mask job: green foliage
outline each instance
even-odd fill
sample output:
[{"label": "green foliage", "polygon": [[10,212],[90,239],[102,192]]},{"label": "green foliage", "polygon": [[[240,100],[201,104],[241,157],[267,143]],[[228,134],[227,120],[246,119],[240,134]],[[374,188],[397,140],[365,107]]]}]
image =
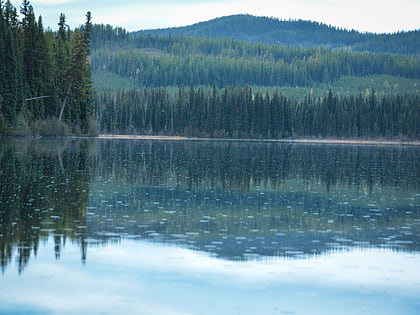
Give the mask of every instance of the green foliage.
[{"label": "green foliage", "polygon": [[[232,85],[311,87],[320,84],[330,84],[345,76],[359,77],[376,75],[386,75],[420,79],[420,61],[416,56],[361,52],[353,52],[349,50],[336,50],[319,47],[315,48],[284,47],[259,43],[251,43],[237,40],[221,39],[174,37],[161,37],[146,35],[133,37],[128,41],[125,35],[119,40],[116,34],[110,43],[101,47],[102,39],[96,41],[98,45],[94,47],[91,62],[93,72],[109,72],[140,86],[174,86],[189,85],[193,82],[197,85],[214,85],[221,87]],[[105,36],[102,32],[99,36]]]},{"label": "green foliage", "polygon": [[23,114],[19,114],[16,119],[16,124],[10,127],[10,135],[14,136],[25,137],[33,135],[31,128],[27,119]]},{"label": "green foliage", "polygon": [[92,118],[87,122],[87,127],[85,131],[85,135],[91,137],[97,137],[99,134],[99,127],[97,121]]},{"label": "green foliage", "polygon": [[4,134],[5,134],[6,128],[6,123],[3,116],[0,113],[0,136]]},{"label": "green foliage", "polygon": [[357,77],[351,76],[344,76],[331,83],[322,83],[316,86],[316,88],[321,90],[325,93],[329,89],[333,89],[336,94],[344,95],[360,94],[358,93],[366,94],[366,91],[372,88],[375,90],[377,96],[381,96],[403,94],[420,94],[420,80],[388,75],[372,75],[368,76]]},{"label": "green foliage", "polygon": [[3,100],[1,94],[0,95],[0,136],[4,134],[5,132],[6,126],[6,122],[3,116],[2,112],[1,108],[2,110],[2,102]]},{"label": "green foliage", "polygon": [[35,134],[42,136],[65,136],[70,134],[70,131],[68,127],[64,122],[59,122],[56,118],[52,118],[50,119],[34,122],[34,123],[32,127],[32,132]]},{"label": "green foliage", "polygon": [[311,87],[268,86],[252,86],[253,93],[272,94],[277,90],[285,96],[297,101],[303,101],[305,97],[309,96],[316,98],[318,98],[324,95],[331,89],[338,96],[348,96],[361,94],[364,95],[369,94],[370,89],[374,89],[377,97],[402,94],[420,94],[420,79],[411,79],[387,75],[374,75],[370,76],[357,77],[351,76],[344,76],[330,83],[324,83],[316,84]]},{"label": "green foliage", "polygon": [[19,33],[17,14],[16,9],[8,2],[6,2],[3,7],[0,3],[0,93],[3,97],[3,106],[1,110],[4,118],[8,124],[15,124],[17,115],[22,109],[22,101],[23,97],[21,92],[23,88],[23,73],[22,56],[19,47],[18,37]]},{"label": "green foliage", "polygon": [[[98,96],[97,118],[103,132],[118,133],[170,134],[207,137],[247,138],[322,137],[350,137],[361,138],[396,137],[419,138],[419,131],[416,123],[419,113],[420,61],[417,55],[404,55],[384,53],[356,52],[350,47],[378,39],[377,35],[338,31],[322,25],[296,21],[284,23],[284,27],[290,26],[290,35],[295,34],[293,30],[299,24],[302,30],[318,29],[312,40],[325,40],[325,34],[330,34],[331,42],[324,47],[313,47],[281,46],[277,44],[257,43],[224,38],[220,39],[204,37],[160,36],[143,33],[129,35],[123,30],[107,26],[93,26],[93,51],[91,64],[97,86],[106,91]],[[381,36],[380,40],[391,47],[395,42],[404,43],[395,36]],[[261,18],[261,25],[249,24],[259,32],[269,28]],[[337,49],[340,45],[332,43],[337,40],[348,41],[346,49]],[[242,29],[243,16],[239,16],[232,25]],[[120,89],[114,92],[108,88],[112,83]],[[272,21],[271,29],[280,21]],[[109,78],[108,85],[102,82]],[[222,18],[219,22],[230,20]],[[414,33],[406,36],[418,36]],[[221,26],[220,31],[227,29]],[[413,43],[415,50],[418,45]]]},{"label": "green foliage", "polygon": [[114,49],[126,47],[129,44],[131,36],[125,29],[107,24],[108,25],[100,24],[93,24],[92,27],[92,47],[108,47],[108,49]]},{"label": "green foliage", "polygon": [[414,94],[378,96],[372,89],[365,95],[338,96],[331,91],[319,97],[309,95],[298,101],[289,98],[274,90],[273,94],[254,92],[249,86],[206,89],[201,87],[195,89],[192,85],[189,89],[182,87],[175,93],[170,93],[164,88],[148,88],[128,90],[118,90],[114,93],[104,92],[98,95],[97,117],[103,133],[115,133],[164,134],[205,137],[248,138],[328,137],[359,138],[399,138],[420,139],[420,128],[417,123],[420,118],[420,97]]},{"label": "green foliage", "polygon": [[[0,1],[0,94],[3,100],[0,110],[0,116],[10,128],[8,133],[16,135],[30,135],[31,130],[38,134],[37,122],[45,120],[45,125],[51,125],[50,121],[57,118],[65,98],[70,99],[64,121],[73,125],[80,124],[79,129],[86,131],[92,110],[91,105],[91,96],[92,92],[91,77],[88,61],[91,25],[91,14],[87,13],[87,21],[81,33],[78,29],[72,33],[66,24],[64,15],[60,15],[59,30],[56,34],[44,30],[41,16],[37,20],[32,6],[29,1],[25,0],[20,7],[21,21],[18,20],[16,10],[8,0],[5,4]],[[52,130],[57,129],[61,135],[62,128],[48,128],[47,135]],[[74,90],[69,89],[70,81]]]},{"label": "green foliage", "polygon": [[95,89],[99,91],[107,90],[110,91],[117,89],[131,89],[135,87],[135,84],[129,78],[121,77],[114,73],[101,70],[92,73],[92,77],[94,84]]}]

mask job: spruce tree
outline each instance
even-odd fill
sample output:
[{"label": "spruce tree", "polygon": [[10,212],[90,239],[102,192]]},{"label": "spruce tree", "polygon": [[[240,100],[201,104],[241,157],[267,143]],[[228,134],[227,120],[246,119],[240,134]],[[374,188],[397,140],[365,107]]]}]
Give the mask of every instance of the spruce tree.
[{"label": "spruce tree", "polygon": [[22,83],[22,63],[20,51],[17,38],[18,37],[19,27],[16,10],[11,4],[9,0],[1,7],[0,14],[1,15],[0,22],[0,92],[3,96],[3,115],[9,125],[13,125],[15,123],[17,115],[21,109],[21,105],[23,100]]},{"label": "spruce tree", "polygon": [[[91,15],[89,11],[86,15],[87,19],[84,28],[82,28],[83,33],[78,28],[73,32],[71,40],[71,55],[68,69],[66,71],[66,80],[68,83],[67,90],[61,108],[59,116],[60,121],[64,112],[66,119],[70,121],[73,126],[81,128],[81,132],[87,132],[89,128],[89,120],[93,110],[91,104],[92,85],[90,67],[88,57],[90,50],[90,33],[92,28],[91,23]],[[69,102],[69,106],[65,107],[67,102]]]}]

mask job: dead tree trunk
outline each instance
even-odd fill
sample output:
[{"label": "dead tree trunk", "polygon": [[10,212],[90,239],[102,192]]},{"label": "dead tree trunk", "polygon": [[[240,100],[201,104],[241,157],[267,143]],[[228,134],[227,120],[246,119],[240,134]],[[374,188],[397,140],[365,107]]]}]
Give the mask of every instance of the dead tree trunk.
[{"label": "dead tree trunk", "polygon": [[68,100],[72,85],[72,82],[70,82],[70,83],[67,90],[64,100],[63,100],[61,108],[58,119],[59,123],[62,119],[62,117],[67,100]]},{"label": "dead tree trunk", "polygon": [[25,99],[25,101],[29,101],[33,100],[46,98],[53,97],[52,95],[47,95],[49,96],[42,96],[29,98]]}]

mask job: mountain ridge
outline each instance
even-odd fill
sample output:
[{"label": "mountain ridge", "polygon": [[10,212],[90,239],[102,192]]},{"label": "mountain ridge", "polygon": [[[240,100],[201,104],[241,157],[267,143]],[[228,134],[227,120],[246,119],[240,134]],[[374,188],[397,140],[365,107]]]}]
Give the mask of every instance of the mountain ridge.
[{"label": "mountain ridge", "polygon": [[334,48],[345,48],[357,51],[365,51],[410,54],[416,54],[420,52],[420,28],[416,30],[393,33],[386,33],[380,34],[344,29],[318,22],[305,20],[282,20],[275,18],[256,16],[245,14],[239,14],[220,17],[186,26],[157,29],[141,30],[131,34],[148,34],[162,36],[177,36],[196,37],[225,38],[241,40],[252,42],[263,42],[269,44],[278,44],[288,46],[312,47],[323,46]]}]

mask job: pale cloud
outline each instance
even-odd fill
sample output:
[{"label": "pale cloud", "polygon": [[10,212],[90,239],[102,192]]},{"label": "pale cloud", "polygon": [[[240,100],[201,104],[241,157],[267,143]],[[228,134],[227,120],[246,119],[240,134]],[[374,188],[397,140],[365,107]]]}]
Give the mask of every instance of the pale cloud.
[{"label": "pale cloud", "polygon": [[[350,1],[334,0],[217,0],[182,0],[178,1],[162,0],[145,0],[137,2],[126,0],[117,1],[113,0],[93,1],[71,0],[31,0],[37,15],[41,14],[45,25],[56,29],[58,18],[61,12],[66,13],[68,24],[74,27],[84,23],[86,11],[91,11],[94,23],[103,23],[121,26],[130,31],[188,25],[218,17],[235,14],[248,14],[286,19],[299,19],[316,21],[347,29],[353,29],[364,32],[388,33],[403,30],[412,30],[420,28],[420,21],[417,16],[420,11],[420,0],[368,0],[354,0]],[[11,1],[15,6],[19,6],[21,2]]]},{"label": "pale cloud", "polygon": [[36,1],[31,1],[31,3],[33,6],[37,4],[44,5],[49,5],[54,6],[66,3],[77,2],[77,0],[76,1],[74,0],[38,0]]},{"label": "pale cloud", "polygon": [[222,16],[237,14],[249,14],[287,19],[301,19],[321,22],[347,29],[355,29],[363,32],[367,31],[379,33],[418,29],[420,25],[417,14],[420,10],[420,1],[402,0],[398,2],[374,0],[370,1],[360,0],[347,1],[333,0],[316,1],[304,0],[297,1],[287,0],[248,0],[244,1],[213,1],[189,3],[180,2],[171,6],[166,2],[155,2],[142,5],[138,4],[111,9],[105,9],[97,13],[97,19],[107,23],[121,25],[130,30],[134,30],[188,25]]},{"label": "pale cloud", "polygon": [[[37,257],[33,259],[17,281],[16,270],[9,268],[2,276],[0,283],[0,307],[17,306],[45,313],[49,311],[62,314],[87,313],[137,313],[140,309],[142,314],[177,314],[200,313],[192,310],[202,310],[203,302],[200,295],[204,292],[211,300],[219,301],[205,313],[238,313],[233,301],[261,310],[270,299],[250,299],[246,296],[262,293],[276,300],[281,296],[288,306],[293,308],[301,304],[301,298],[295,296],[303,291],[315,294],[316,305],[329,305],[332,297],[352,304],[352,293],[366,298],[373,295],[363,295],[363,292],[378,292],[393,299],[418,299],[420,253],[394,252],[386,249],[360,248],[329,252],[322,255],[298,259],[260,256],[260,260],[253,260],[244,262],[221,259],[204,252],[155,242],[122,240],[118,243],[89,247],[86,265],[80,263],[80,248],[75,244],[67,243],[61,254],[60,260],[56,261],[52,250],[52,238],[38,249]],[[305,309],[302,313],[320,314],[319,310]],[[384,306],[375,304],[375,310],[381,314]],[[340,298],[336,291],[345,290],[345,298]],[[334,294],[325,294],[327,287]],[[257,313],[250,310],[243,313]],[[313,305],[309,302],[304,308]],[[331,308],[331,313],[337,313]],[[188,310],[183,306],[188,305]]]},{"label": "pale cloud", "polygon": [[377,0],[359,0],[345,1],[333,0],[331,5],[327,7],[325,12],[318,12],[317,16],[322,20],[330,24],[340,26],[346,28],[353,28],[360,31],[383,32],[395,32],[401,30],[411,30],[420,28],[420,22],[418,12],[420,12],[420,1],[416,0],[389,1]]},{"label": "pale cloud", "polygon": [[97,12],[96,19],[102,22],[122,26],[132,31],[142,29],[161,28],[188,25],[222,16],[237,14],[249,14],[272,17],[283,19],[299,19],[317,21],[347,29],[380,33],[387,32],[395,32],[401,30],[412,30],[420,27],[416,12],[420,12],[420,1],[403,0],[399,2],[374,0],[370,1],[360,0],[349,1],[329,0],[318,1],[304,0],[297,1],[287,0],[253,0],[237,1],[208,1],[191,3],[179,2],[170,6],[166,1],[143,4],[135,4],[113,8],[105,8]]},{"label": "pale cloud", "polygon": [[[408,295],[415,294],[420,285],[420,276],[417,271],[420,260],[420,254],[394,252],[386,249],[371,249],[357,248],[346,251],[334,251],[315,257],[310,257],[306,259],[290,259],[278,257],[266,257],[260,256],[261,260],[252,260],[245,262],[233,261],[217,258],[206,253],[176,246],[139,241],[141,242],[124,242],[114,246],[108,246],[106,250],[100,250],[90,254],[91,259],[93,255],[96,261],[105,261],[110,264],[118,264],[129,270],[131,268],[141,268],[153,272],[157,270],[198,276],[203,273],[225,279],[230,283],[260,285],[279,282],[299,283],[303,284],[308,283],[340,287],[345,286],[380,288],[388,293],[403,292]],[[353,272],[349,273],[350,265]],[[378,266],[378,261],[383,262]]]}]

